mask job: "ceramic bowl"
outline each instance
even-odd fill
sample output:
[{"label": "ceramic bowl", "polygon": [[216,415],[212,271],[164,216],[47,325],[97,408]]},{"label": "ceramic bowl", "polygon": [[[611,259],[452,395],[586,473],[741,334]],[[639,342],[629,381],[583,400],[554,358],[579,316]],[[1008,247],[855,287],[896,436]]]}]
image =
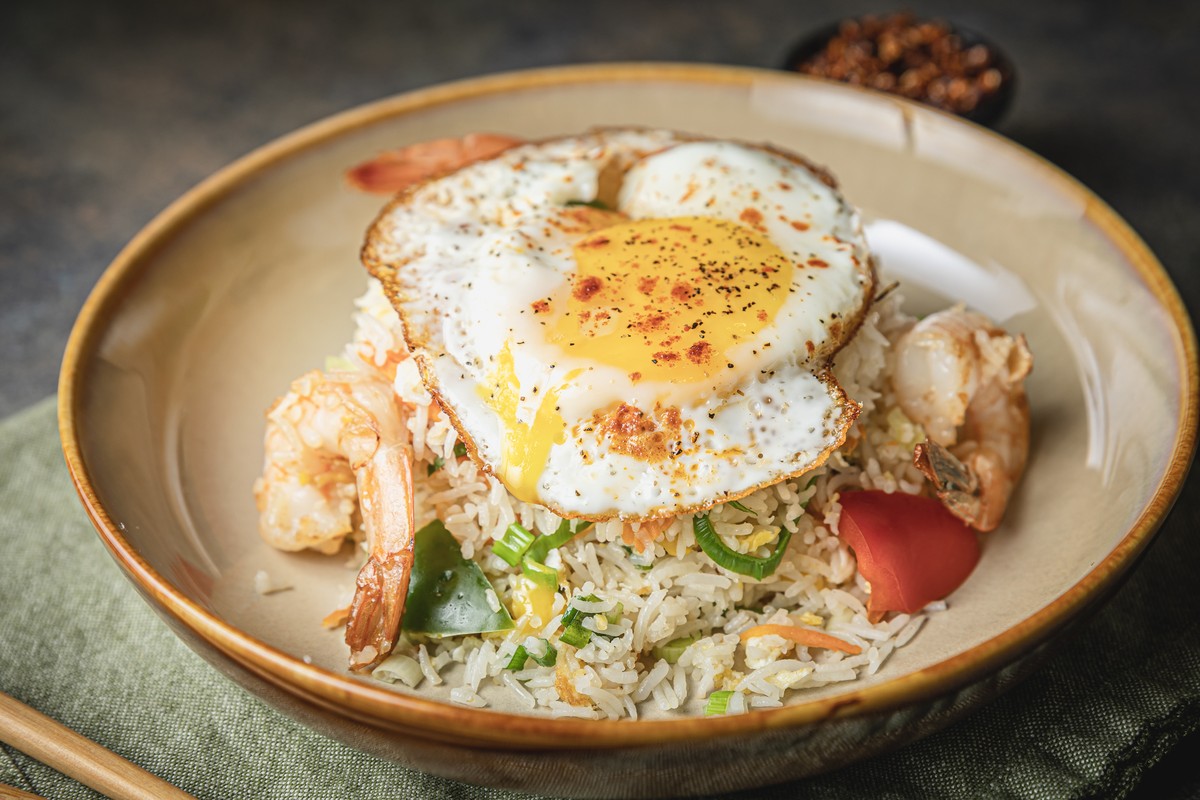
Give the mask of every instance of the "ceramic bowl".
[{"label": "ceramic bowl", "polygon": [[[1028,670],[1066,627],[1110,593],[1146,546],[1181,486],[1196,436],[1196,347],[1183,306],[1160,265],[1124,222],[1087,190],[1052,166],[983,128],[892,97],[772,71],[696,65],[634,64],[559,68],[487,77],[414,92],[340,114],[267,145],[206,180],[158,216],[116,259],[85,304],[65,355],[60,396],[60,423],[66,459],[87,513],[118,564],[157,611],[201,655],[246,688],[299,720],[358,747],[434,773],[478,783],[581,796],[652,796],[720,791],[775,782],[830,769],[924,735],[976,707]],[[366,286],[358,247],[382,200],[350,189],[343,171],[381,151],[411,142],[481,130],[540,137],[626,123],[776,143],[829,166],[862,214],[885,275],[897,278],[916,313],[963,300],[1026,334],[1037,362],[1028,384],[1033,431],[1030,465],[1003,526],[986,539],[982,562],[949,605],[872,677],[795,696],[784,708],[720,717],[662,715],[631,722],[552,719],[502,707],[472,709],[347,674],[342,640],[317,622],[346,595],[352,576],[340,559],[275,552],[258,540],[251,486],[260,468],[264,408],[299,374],[320,365],[350,337],[352,301]],[[264,597],[254,590],[258,569],[296,589]]]}]

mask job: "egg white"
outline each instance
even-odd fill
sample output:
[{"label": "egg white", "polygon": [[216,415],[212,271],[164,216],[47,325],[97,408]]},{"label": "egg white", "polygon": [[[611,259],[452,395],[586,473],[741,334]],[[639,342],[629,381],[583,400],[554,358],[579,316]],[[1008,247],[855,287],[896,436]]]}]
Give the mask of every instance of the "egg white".
[{"label": "egg white", "polygon": [[[363,261],[383,283],[404,324],[406,339],[429,391],[450,415],[473,456],[514,490],[566,517],[648,519],[704,509],[815,467],[841,444],[858,411],[829,373],[829,359],[851,336],[872,297],[874,274],[857,214],[823,173],[795,156],[732,142],[699,140],[666,131],[610,130],[526,145],[416,187],[386,207],[369,233]],[[569,204],[595,200],[616,163],[623,173],[616,209],[635,220],[711,218],[756,228],[795,265],[783,301],[768,325],[719,354],[724,365],[702,381],[632,380],[628,368],[576,356],[550,334],[561,303],[548,315],[535,312],[537,302],[566,295],[578,269],[573,251],[582,234],[560,227]],[[594,419],[621,404],[643,411],[670,439],[667,459],[631,454]],[[514,428],[534,430],[550,408],[566,427],[541,460],[514,465],[511,456]],[[499,409],[507,385],[514,389],[515,415]],[[664,408],[676,409],[682,424],[672,431],[662,417]]]}]

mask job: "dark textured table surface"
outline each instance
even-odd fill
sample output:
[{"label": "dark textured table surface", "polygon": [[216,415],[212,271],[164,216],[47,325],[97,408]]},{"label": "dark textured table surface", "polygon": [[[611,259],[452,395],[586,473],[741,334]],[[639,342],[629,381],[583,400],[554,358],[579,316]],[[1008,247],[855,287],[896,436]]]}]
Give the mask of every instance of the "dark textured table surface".
[{"label": "dark textured table surface", "polygon": [[[74,315],[106,265],[144,223],[198,180],[262,143],[315,119],[373,99],[429,84],[495,71],[565,63],[622,60],[697,61],[775,67],[800,34],[844,15],[891,9],[892,3],[755,1],[666,3],[620,0],[588,5],[528,0],[481,2],[262,2],[220,0],[186,9],[171,3],[9,2],[0,7],[0,359],[0,417],[54,392],[60,358]],[[1194,51],[1200,30],[1200,5],[1187,2],[981,2],[965,5],[919,0],[904,5],[921,14],[944,16],[989,35],[1009,52],[1021,76],[1015,103],[997,130],[1074,174],[1125,217],[1159,256],[1193,312],[1200,307],[1200,60]],[[1200,745],[1195,734],[1149,774],[1138,797],[1200,797]]]}]

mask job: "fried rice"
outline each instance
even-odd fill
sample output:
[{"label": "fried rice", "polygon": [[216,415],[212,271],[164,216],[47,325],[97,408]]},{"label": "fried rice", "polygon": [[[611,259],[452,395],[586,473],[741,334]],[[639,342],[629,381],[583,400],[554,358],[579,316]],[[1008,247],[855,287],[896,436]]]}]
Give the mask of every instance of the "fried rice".
[{"label": "fried rice", "polygon": [[[772,551],[784,528],[793,534],[776,572],[761,580],[718,567],[697,545],[690,514],[663,523],[598,522],[548,555],[546,565],[559,570],[561,588],[542,612],[521,598],[520,570],[494,554],[491,547],[515,521],[536,534],[552,534],[562,521],[544,508],[520,502],[462,452],[454,427],[425,391],[412,360],[406,358],[400,320],[374,279],[357,303],[356,332],[338,364],[391,377],[399,398],[413,410],[408,421],[415,461],[415,514],[418,527],[438,518],[454,536],[464,556],[479,564],[495,592],[488,600],[511,610],[516,627],[503,632],[455,637],[402,637],[394,652],[373,670],[373,678],[414,688],[442,685],[454,702],[469,706],[512,705],[564,717],[634,719],[650,710],[699,712],[717,691],[724,713],[779,706],[796,693],[869,675],[917,634],[929,613],[945,607],[941,600],[914,614],[897,613],[878,623],[869,622],[866,605],[870,589],[838,532],[840,492],[853,488],[919,494],[926,481],[912,463],[913,447],[925,434],[898,409],[889,387],[889,341],[913,322],[901,310],[897,291],[875,301],[854,338],[838,353],[834,373],[847,394],[863,406],[846,443],[820,468],[710,510],[707,516],[726,547],[756,556]],[[825,632],[854,646],[858,654],[801,645],[770,633],[741,642],[741,633],[763,624],[781,624]],[[570,607],[585,611],[583,627],[595,632],[581,648],[563,644],[556,635]],[[558,651],[552,667],[537,663],[550,647]],[[512,669],[519,647],[531,657]]]}]

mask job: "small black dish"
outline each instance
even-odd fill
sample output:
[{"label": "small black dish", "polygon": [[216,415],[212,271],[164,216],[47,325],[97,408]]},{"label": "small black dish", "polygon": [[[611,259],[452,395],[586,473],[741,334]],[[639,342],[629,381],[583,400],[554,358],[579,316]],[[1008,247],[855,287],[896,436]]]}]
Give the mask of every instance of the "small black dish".
[{"label": "small black dish", "polygon": [[[982,87],[977,103],[968,109],[958,109],[948,102],[938,102],[927,97],[907,95],[897,89],[902,71],[895,63],[889,65],[887,71],[892,73],[895,86],[874,86],[862,80],[851,80],[824,75],[818,77],[861,85],[912,99],[954,114],[981,125],[994,126],[1008,109],[1014,96],[1016,83],[1016,73],[1012,60],[993,41],[974,31],[944,20],[920,19],[904,13],[887,15],[872,15],[846,19],[823,26],[804,36],[790,50],[780,69],[795,72],[803,72],[801,66],[818,58],[834,40],[844,33],[844,26],[878,24],[897,24],[915,28],[924,25],[942,26],[947,36],[956,37],[960,51],[964,53],[979,45],[985,47],[990,59],[986,69],[995,70],[999,77],[997,84],[992,91]],[[943,74],[949,80],[959,77],[969,80],[978,80],[978,74],[973,78],[963,75]],[[886,85],[887,78],[880,81]]]}]

